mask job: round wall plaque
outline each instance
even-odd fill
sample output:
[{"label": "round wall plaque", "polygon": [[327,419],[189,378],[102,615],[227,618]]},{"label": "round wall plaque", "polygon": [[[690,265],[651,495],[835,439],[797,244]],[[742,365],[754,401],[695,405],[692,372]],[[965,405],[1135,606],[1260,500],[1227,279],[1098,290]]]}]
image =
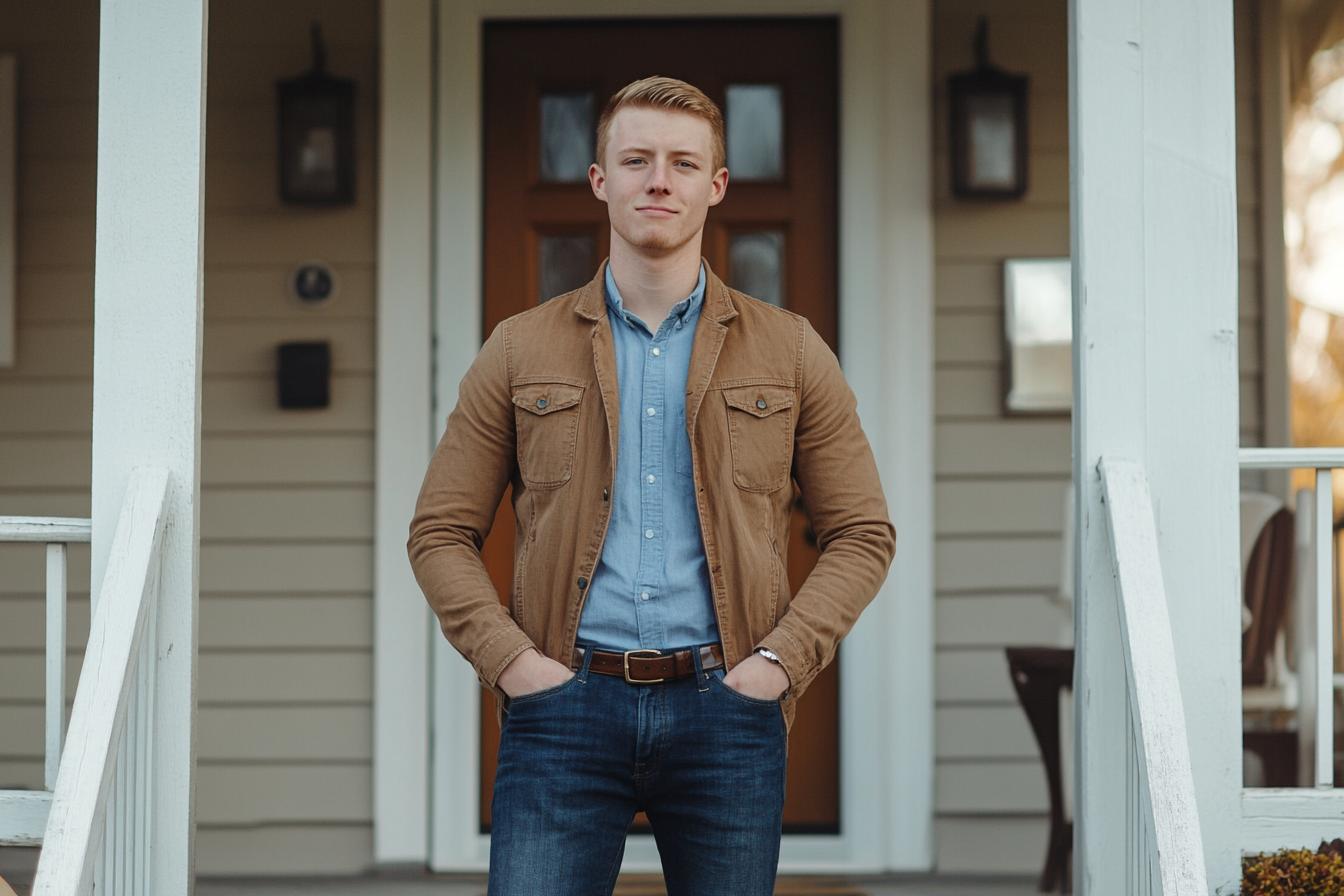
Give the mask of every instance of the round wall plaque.
[{"label": "round wall plaque", "polygon": [[335,272],[326,262],[312,261],[298,266],[289,275],[289,291],[292,297],[305,306],[318,306],[326,304],[336,297],[340,283]]}]

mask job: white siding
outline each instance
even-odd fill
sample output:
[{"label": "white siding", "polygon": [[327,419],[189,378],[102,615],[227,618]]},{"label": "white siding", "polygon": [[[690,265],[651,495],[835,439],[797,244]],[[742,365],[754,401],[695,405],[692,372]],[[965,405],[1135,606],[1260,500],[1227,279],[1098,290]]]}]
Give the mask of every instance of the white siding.
[{"label": "white siding", "polygon": [[[1048,799],[1038,752],[1008,679],[1004,646],[1057,644],[1069,634],[1070,618],[1049,598],[1059,585],[1065,488],[1070,478],[1070,423],[1066,417],[1010,417],[1002,415],[1002,261],[1008,257],[1069,255],[1067,4],[1062,0],[939,0],[934,4],[936,324],[935,350],[936,690],[936,865],[941,872],[1038,872],[1045,855]],[[1009,71],[1029,74],[1030,188],[1017,203],[956,202],[950,194],[946,77],[973,66],[972,39],[979,15],[988,16],[991,61]],[[1238,133],[1242,276],[1241,304],[1242,441],[1260,443],[1260,357],[1254,8],[1248,0],[1236,0]]]},{"label": "white siding", "polygon": [[[371,864],[371,631],[377,0],[218,0],[211,8],[207,138],[199,769],[197,862],[200,874],[356,872]],[[0,514],[89,515],[92,356],[92,286],[98,3],[89,1],[0,5],[0,48],[18,53],[21,76],[19,202],[18,365],[0,373]],[[285,207],[276,198],[274,81],[303,72],[309,65],[308,27],[322,21],[331,72],[356,80],[358,160],[357,203],[339,210]],[[41,558],[29,547],[0,547],[0,787],[41,785]],[[275,404],[274,346],[289,340],[330,340],[333,360],[332,407],[321,411],[280,411]],[[329,262],[340,276],[340,296],[323,309],[301,308],[285,294],[290,268],[314,258]],[[79,646],[87,635],[88,548],[72,550],[70,642]]]}]

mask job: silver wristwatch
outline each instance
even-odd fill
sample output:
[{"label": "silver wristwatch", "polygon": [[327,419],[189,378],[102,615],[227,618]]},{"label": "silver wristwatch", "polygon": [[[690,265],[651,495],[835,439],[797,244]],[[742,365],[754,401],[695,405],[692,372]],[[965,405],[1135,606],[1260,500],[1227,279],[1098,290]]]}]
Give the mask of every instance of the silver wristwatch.
[{"label": "silver wristwatch", "polygon": [[753,652],[776,664],[782,666],[782,662],[776,654],[767,648],[759,647]]}]

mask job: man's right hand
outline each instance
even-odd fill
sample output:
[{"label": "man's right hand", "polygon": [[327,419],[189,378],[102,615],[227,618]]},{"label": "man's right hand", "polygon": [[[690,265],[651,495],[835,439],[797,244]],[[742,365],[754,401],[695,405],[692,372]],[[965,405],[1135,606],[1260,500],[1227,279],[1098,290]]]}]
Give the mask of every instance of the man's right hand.
[{"label": "man's right hand", "polygon": [[542,655],[534,648],[529,648],[512,660],[498,676],[497,684],[511,699],[557,686],[574,677],[575,673],[562,664]]}]

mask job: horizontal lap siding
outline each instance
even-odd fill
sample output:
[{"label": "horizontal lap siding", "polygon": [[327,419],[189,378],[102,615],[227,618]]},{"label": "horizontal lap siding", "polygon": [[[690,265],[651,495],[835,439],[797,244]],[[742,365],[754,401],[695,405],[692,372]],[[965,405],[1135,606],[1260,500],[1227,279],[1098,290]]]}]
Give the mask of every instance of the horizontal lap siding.
[{"label": "horizontal lap siding", "polygon": [[[201,874],[355,873],[371,864],[371,639],[377,3],[372,0],[259,2],[224,0],[212,4],[207,123],[199,701],[197,866]],[[19,366],[0,372],[0,514],[89,515],[98,6],[84,3],[55,3],[59,16],[25,3],[0,10],[0,30],[20,56]],[[283,206],[276,196],[274,80],[303,72],[309,63],[308,26],[322,21],[331,71],[357,81],[357,204],[336,210]],[[41,785],[43,576],[41,547],[0,547],[0,787]],[[310,339],[332,343],[332,407],[322,411],[280,411],[276,405],[275,346]],[[286,277],[296,264],[317,259],[332,264],[339,278],[339,296],[320,310],[301,307],[287,296]],[[88,630],[88,548],[71,550],[70,694]]]},{"label": "horizontal lap siding", "polygon": [[[1069,418],[1003,415],[1003,260],[1014,257],[1067,256],[1070,252],[1067,93],[1067,9],[1064,0],[1030,0],[1009,4],[987,0],[940,0],[934,5],[935,123],[935,459],[936,581],[935,638],[935,828],[937,868],[946,872],[1039,872],[1046,845],[1048,797],[1038,748],[1013,692],[1004,653],[1005,646],[1071,644],[1071,616],[1055,597],[1060,584],[1064,506],[1072,468]],[[1030,75],[1030,189],[1017,202],[983,203],[955,201],[950,194],[946,77],[973,66],[972,39],[980,15],[988,16],[991,60],[1009,71]],[[1260,438],[1260,353],[1253,31],[1248,28],[1250,3],[1237,2],[1238,134],[1242,283],[1240,298],[1242,438],[1252,443]]]},{"label": "horizontal lap siding", "polygon": [[[372,527],[377,10],[374,0],[260,2],[229,0],[212,4],[208,96],[206,198],[201,640],[197,863],[200,874],[350,873],[371,865]],[[281,205],[276,187],[274,80],[300,73],[308,63],[308,23],[322,22],[331,71],[356,80],[357,174],[355,206],[323,209]],[[276,406],[275,347],[284,341],[330,341],[332,354],[331,406],[326,410],[282,411]],[[329,263],[337,273],[340,293],[324,308],[303,308],[287,296],[286,278],[294,266],[314,259]]]}]

